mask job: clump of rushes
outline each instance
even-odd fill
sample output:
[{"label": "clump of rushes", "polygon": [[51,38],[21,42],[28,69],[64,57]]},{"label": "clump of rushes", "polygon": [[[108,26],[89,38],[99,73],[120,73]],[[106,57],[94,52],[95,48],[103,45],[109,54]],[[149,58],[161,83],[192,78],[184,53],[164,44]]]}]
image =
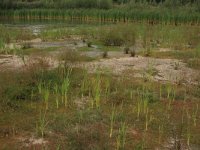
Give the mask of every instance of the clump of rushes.
[{"label": "clump of rushes", "polygon": [[188,126],[187,131],[187,145],[190,146],[190,141],[191,137],[190,128]]},{"label": "clump of rushes", "polygon": [[110,94],[110,81],[108,77],[105,81],[105,92],[106,98],[107,100]]},{"label": "clump of rushes", "polygon": [[174,86],[173,91],[172,95],[173,93],[172,97],[173,103],[175,101],[176,97],[176,88]]},{"label": "clump of rushes", "polygon": [[124,50],[124,54],[129,54],[130,48],[129,47],[125,47]]},{"label": "clump of rushes", "polygon": [[92,47],[92,42],[90,41],[88,41],[87,44],[88,47]]},{"label": "clump of rushes", "polygon": [[108,56],[108,52],[106,51],[104,51],[102,55],[103,58],[107,58]]},{"label": "clump of rushes", "polygon": [[96,108],[100,108],[100,100],[101,93],[100,89],[101,91],[100,87],[100,83],[101,83],[100,79],[100,75],[98,72],[97,77],[95,83],[95,95],[94,100],[95,98],[95,104]]},{"label": "clump of rushes", "polygon": [[145,115],[145,131],[147,131],[148,130],[149,118],[148,119],[149,115],[149,109],[147,107]]},{"label": "clump of rushes", "polygon": [[187,145],[190,146],[191,132],[190,125],[190,120],[191,122],[190,118],[191,120],[191,114],[190,116],[189,111],[190,110],[186,109],[187,119],[187,134],[186,132],[187,140]]},{"label": "clump of rushes", "polygon": [[82,42],[85,43],[86,41],[86,39],[82,39]]},{"label": "clump of rushes", "polygon": [[115,115],[116,111],[115,113],[115,107],[112,107],[112,113],[110,117],[110,139],[112,137],[113,133],[113,128],[115,121]]},{"label": "clump of rushes", "polygon": [[167,106],[168,104],[167,108],[168,114],[168,119],[170,117],[170,113],[169,113],[171,109],[172,99],[169,99],[168,102]]},{"label": "clump of rushes", "polygon": [[151,49],[149,48],[147,48],[145,53],[145,57],[150,57],[151,53]]},{"label": "clump of rushes", "polygon": [[149,130],[148,129],[149,121],[150,123],[152,119],[149,113],[150,113],[149,110],[149,105],[148,107],[149,103],[149,100],[147,96],[145,96],[143,100],[143,112],[145,116],[145,131]]},{"label": "clump of rushes", "polygon": [[[142,102],[140,98],[137,100],[137,119],[139,120],[140,119],[140,115],[142,108]],[[139,89],[137,89],[137,92],[139,96],[140,94]]]},{"label": "clump of rushes", "polygon": [[173,89],[171,84],[169,82],[167,85],[167,99],[170,99],[171,94]]},{"label": "clump of rushes", "polygon": [[131,51],[131,57],[135,57],[136,54],[134,49],[132,50]]},{"label": "clump of rushes", "polygon": [[34,92],[32,88],[31,93],[31,100],[33,100],[34,96]]},{"label": "clump of rushes", "polygon": [[130,45],[134,45],[135,43],[135,32],[133,28],[131,26],[127,25],[118,25],[108,29],[104,29],[100,36],[100,39],[105,46],[117,46]]},{"label": "clump of rushes", "polygon": [[50,92],[49,85],[46,84],[41,81],[40,81],[37,86],[38,90],[38,92],[41,96],[43,101],[44,101],[45,104],[45,108],[48,109],[48,104]]},{"label": "clump of rushes", "polygon": [[161,143],[161,139],[163,134],[163,125],[159,125],[159,145]]},{"label": "clump of rushes", "polygon": [[27,42],[25,42],[24,44],[23,42],[22,49],[27,49],[31,48],[31,44]]},{"label": "clump of rushes", "polygon": [[193,124],[196,128],[197,122],[196,124],[198,112],[199,106],[197,103],[196,108],[194,108],[192,116],[193,122]]},{"label": "clump of rushes", "polygon": [[43,111],[40,111],[39,119],[36,123],[36,133],[42,137],[43,138],[44,137],[46,128],[48,124],[48,121],[46,119],[46,109],[44,113],[41,112]]},{"label": "clump of rushes", "polygon": [[[0,38],[0,50],[2,50],[5,48],[5,44],[4,40]],[[2,51],[0,51],[0,52],[1,52]]]},{"label": "clump of rushes", "polygon": [[100,74],[97,70],[96,77],[92,79],[92,89],[94,89],[90,92],[92,92],[92,98],[90,98],[90,104],[92,109],[95,108],[100,108],[101,93],[101,83]]},{"label": "clump of rushes", "polygon": [[140,116],[142,104],[141,100],[138,100],[137,103],[137,115],[138,121],[140,118]]},{"label": "clump of rushes", "polygon": [[56,82],[54,86],[54,91],[56,104],[56,108],[58,109],[59,107],[59,94],[58,96],[59,92],[58,84]]},{"label": "clump of rushes", "polygon": [[76,42],[74,42],[75,47],[77,45],[79,44]]},{"label": "clump of rushes", "polygon": [[39,81],[38,85],[37,86],[39,94],[42,94],[42,85],[43,85],[42,81]]},{"label": "clump of rushes", "polygon": [[131,88],[129,92],[130,92],[130,99],[133,100],[133,90]]},{"label": "clump of rushes", "polygon": [[179,62],[175,62],[174,65],[174,69],[177,70],[178,70],[180,65]]},{"label": "clump of rushes", "polygon": [[[89,81],[88,74],[85,70],[84,72],[84,76],[81,84],[81,90],[80,90],[82,98],[86,93],[87,92],[89,92]],[[89,96],[89,93],[88,94]]]},{"label": "clump of rushes", "polygon": [[18,55],[22,60],[25,66],[26,64],[24,52],[23,48],[21,51],[20,50]]},{"label": "clump of rushes", "polygon": [[143,110],[144,114],[148,113],[148,99],[146,97],[143,101]]},{"label": "clump of rushes", "polygon": [[160,84],[159,88],[159,92],[160,100],[162,99],[162,84]]},{"label": "clump of rushes", "polygon": [[175,88],[173,88],[173,86],[169,83],[168,82],[166,89],[167,87],[167,98],[169,102],[168,103],[168,110],[172,109],[171,108],[171,105],[174,100],[175,100],[176,94]]},{"label": "clump of rushes", "polygon": [[62,102],[63,104],[64,102],[65,108],[67,106],[68,98],[68,94],[70,85],[70,81],[69,77],[71,73],[72,69],[68,69],[67,74],[62,83],[61,88]]},{"label": "clump of rushes", "polygon": [[43,92],[43,97],[45,104],[46,110],[47,110],[49,106],[48,105],[49,98],[50,92],[49,87],[48,89],[48,85],[43,91],[42,94]]},{"label": "clump of rushes", "polygon": [[125,122],[123,123],[122,123],[119,129],[119,131],[117,139],[117,150],[121,150],[125,149],[126,138],[127,126]]}]

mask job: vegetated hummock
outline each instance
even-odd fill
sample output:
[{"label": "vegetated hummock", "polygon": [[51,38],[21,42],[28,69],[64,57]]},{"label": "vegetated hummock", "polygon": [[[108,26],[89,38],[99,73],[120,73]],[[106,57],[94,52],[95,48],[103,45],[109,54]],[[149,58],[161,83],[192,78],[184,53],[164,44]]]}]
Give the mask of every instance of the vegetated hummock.
[{"label": "vegetated hummock", "polygon": [[2,21],[0,29],[0,149],[53,149],[64,150],[83,149],[87,150],[100,149],[134,150],[153,149],[163,150],[172,149],[177,150],[200,149],[200,48],[199,1],[191,0],[162,0],[150,1],[118,0],[114,1],[108,0],[64,0],[54,1],[42,0],[22,1],[18,0],[14,1],[0,0],[0,17]]}]

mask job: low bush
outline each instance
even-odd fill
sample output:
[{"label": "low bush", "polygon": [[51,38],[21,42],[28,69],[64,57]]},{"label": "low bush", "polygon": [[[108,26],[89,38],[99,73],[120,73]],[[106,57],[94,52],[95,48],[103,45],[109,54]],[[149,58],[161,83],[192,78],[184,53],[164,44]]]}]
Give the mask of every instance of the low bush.
[{"label": "low bush", "polygon": [[76,51],[74,50],[67,49],[65,53],[60,55],[61,62],[62,61],[64,61],[65,65],[68,65],[72,63],[78,62],[89,61],[94,60],[90,57],[88,57],[84,55],[82,55]]},{"label": "low bush", "polygon": [[117,25],[112,28],[106,29],[103,30],[105,31],[101,31],[101,40],[105,46],[119,46],[126,45],[133,46],[135,43],[135,33],[133,29],[130,25]]}]

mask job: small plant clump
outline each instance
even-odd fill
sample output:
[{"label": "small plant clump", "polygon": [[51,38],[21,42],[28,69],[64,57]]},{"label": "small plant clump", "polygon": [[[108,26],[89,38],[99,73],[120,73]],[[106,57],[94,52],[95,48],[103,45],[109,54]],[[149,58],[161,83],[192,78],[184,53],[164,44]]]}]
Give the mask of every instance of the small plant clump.
[{"label": "small plant clump", "polygon": [[90,47],[92,47],[92,42],[87,42],[87,46]]},{"label": "small plant clump", "polygon": [[135,57],[136,53],[135,50],[131,50],[131,57]]},{"label": "small plant clump", "polygon": [[27,42],[25,42],[24,44],[23,42],[22,49],[27,49],[31,48],[31,44]]},{"label": "small plant clump", "polygon": [[146,57],[150,57],[151,56],[151,52],[150,48],[147,48],[147,49],[144,55]]},{"label": "small plant clump", "polygon": [[108,52],[106,51],[104,51],[102,55],[103,58],[107,58],[108,56]]},{"label": "small plant clump", "polygon": [[124,50],[124,54],[129,54],[130,48],[129,47],[125,47]]}]

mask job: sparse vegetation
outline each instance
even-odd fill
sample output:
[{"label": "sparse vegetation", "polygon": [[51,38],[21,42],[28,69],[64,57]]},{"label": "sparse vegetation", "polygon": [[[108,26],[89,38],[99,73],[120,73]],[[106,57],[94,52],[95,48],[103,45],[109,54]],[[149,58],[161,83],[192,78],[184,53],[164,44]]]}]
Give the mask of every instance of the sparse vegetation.
[{"label": "sparse vegetation", "polygon": [[[133,1],[118,1],[100,0],[98,4],[96,0],[86,1],[79,1],[63,0],[58,2],[38,0],[39,1],[13,1],[9,4],[5,1],[0,2],[0,8],[4,6],[8,9],[0,10],[0,16],[15,16],[12,18],[25,18],[29,20],[36,18],[60,19],[80,19],[84,21],[95,20],[119,22],[123,21],[128,23],[104,24],[89,24],[85,25],[79,24],[66,26],[58,24],[45,25],[38,34],[34,34],[32,26],[25,27],[4,25],[0,26],[0,134],[0,149],[111,149],[126,150],[161,149],[191,149],[200,147],[200,113],[199,109],[200,103],[200,82],[199,77],[200,65],[200,39],[199,14],[194,2],[189,5],[185,0],[181,4],[166,0],[164,4],[153,2],[146,4]],[[178,10],[172,10],[175,4]],[[53,8],[62,8],[59,12]],[[184,9],[186,13],[179,14]],[[162,7],[164,14],[160,14]],[[141,10],[145,7],[149,10]],[[35,9],[24,9],[26,7]],[[73,9],[63,9],[68,7]]]}]

